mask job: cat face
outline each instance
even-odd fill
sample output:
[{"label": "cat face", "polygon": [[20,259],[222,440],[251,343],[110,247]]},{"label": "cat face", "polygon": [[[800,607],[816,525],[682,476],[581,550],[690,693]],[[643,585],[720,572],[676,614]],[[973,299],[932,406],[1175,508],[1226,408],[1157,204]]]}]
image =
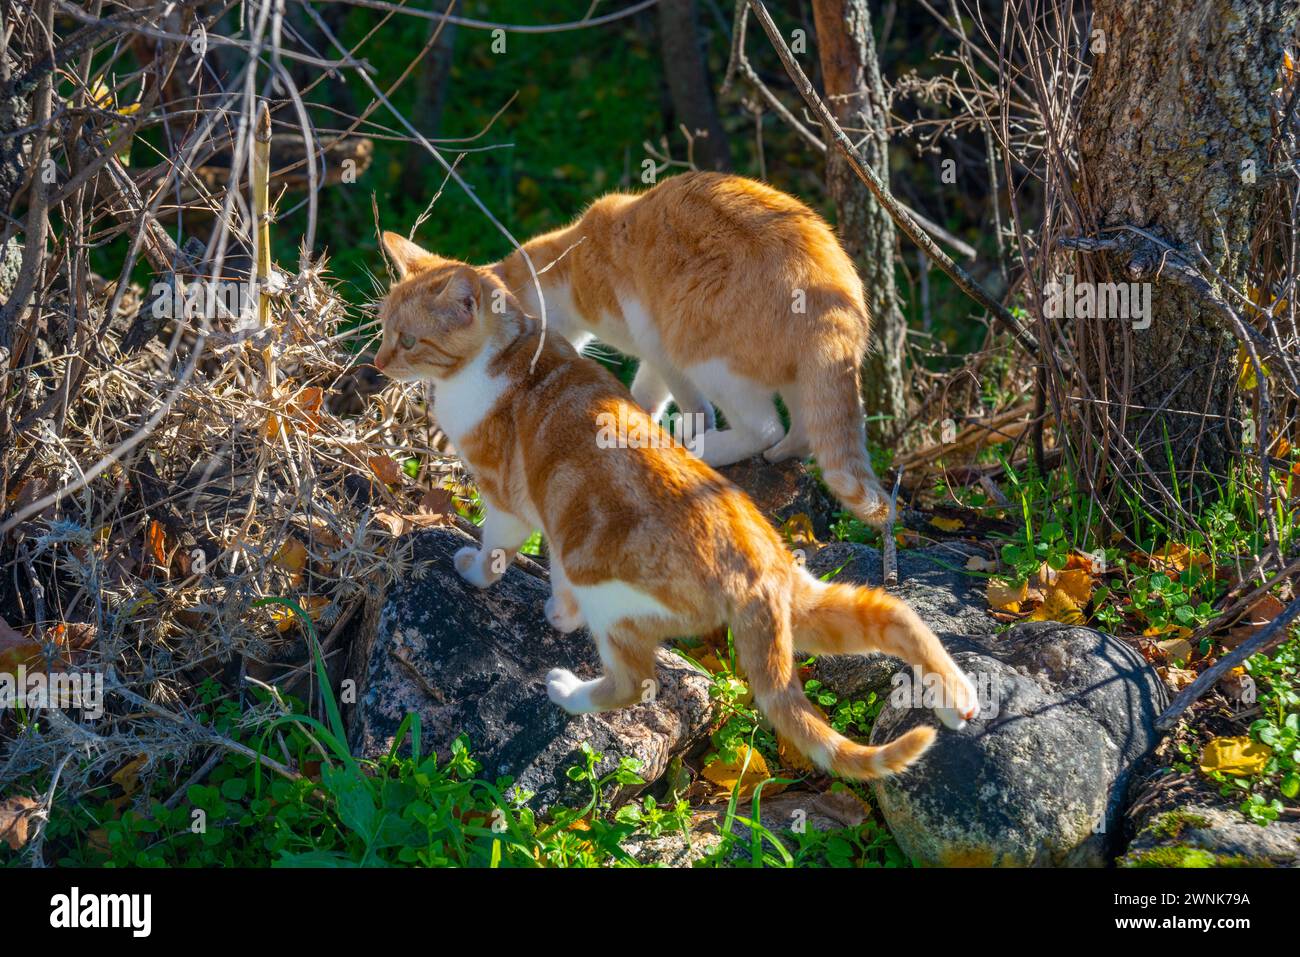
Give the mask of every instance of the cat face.
[{"label": "cat face", "polygon": [[480,351],[488,334],[481,313],[482,277],[474,267],[452,260],[442,259],[392,232],[383,235],[384,246],[399,272],[400,281],[392,287],[378,310],[384,337],[373,364],[390,377],[404,381],[442,379],[454,374]]}]

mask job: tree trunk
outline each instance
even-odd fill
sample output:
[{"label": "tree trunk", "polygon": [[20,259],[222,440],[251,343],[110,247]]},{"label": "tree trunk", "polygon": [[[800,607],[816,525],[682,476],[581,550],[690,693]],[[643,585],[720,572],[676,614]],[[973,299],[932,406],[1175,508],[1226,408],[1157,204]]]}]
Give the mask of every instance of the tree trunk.
[{"label": "tree trunk", "polygon": [[[1080,113],[1081,195],[1097,227],[1138,226],[1182,251],[1199,268],[1197,248],[1228,283],[1244,289],[1250,238],[1256,227],[1270,127],[1270,103],[1287,43],[1293,38],[1299,5],[1292,0],[1097,0],[1094,6],[1092,74]],[[1087,258],[1104,281],[1151,281],[1149,329],[1113,319],[1086,320],[1113,324],[1097,331],[1095,355],[1083,354],[1081,366],[1095,397],[1105,399],[1113,435],[1121,431],[1151,469],[1144,477],[1181,492],[1208,491],[1227,473],[1232,454],[1241,445],[1235,395],[1237,340],[1223,316],[1204,298],[1160,272],[1159,258],[1150,247],[1138,254],[1113,252]],[[1111,452],[1129,460],[1131,452],[1111,447]],[[1106,48],[1097,51],[1098,28]]]},{"label": "tree trunk", "polygon": [[[903,366],[906,325],[894,280],[895,228],[888,214],[852,172],[843,156],[833,148],[828,150],[827,179],[829,192],[836,206],[838,237],[857,265],[864,282],[872,320],[872,347],[864,369],[864,397],[869,416],[881,418],[868,422],[869,433],[876,441],[894,441],[906,417]],[[838,123],[847,130],[866,130],[858,151],[867,165],[874,169],[884,183],[889,181],[888,142],[885,130],[886,101],[875,50],[867,0],[814,0],[813,9],[826,100]]]},{"label": "tree trunk", "polygon": [[676,122],[685,126],[694,137],[693,158],[696,166],[703,170],[730,170],[732,166],[729,144],[718,113],[697,28],[697,12],[695,0],[661,0],[658,4],[658,18],[664,74],[668,84]]}]

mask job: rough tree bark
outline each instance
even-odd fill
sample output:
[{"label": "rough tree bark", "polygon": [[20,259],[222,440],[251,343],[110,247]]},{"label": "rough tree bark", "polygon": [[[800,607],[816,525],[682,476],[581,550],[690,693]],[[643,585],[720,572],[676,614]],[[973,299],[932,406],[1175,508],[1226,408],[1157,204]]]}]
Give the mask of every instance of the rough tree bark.
[{"label": "rough tree bark", "polygon": [[[895,227],[887,212],[877,203],[837,150],[829,149],[827,167],[828,189],[837,209],[837,231],[843,244],[856,263],[864,282],[872,318],[872,349],[864,365],[864,397],[869,415],[887,417],[869,422],[869,432],[876,441],[893,441],[906,417],[903,369],[906,324],[894,280]],[[864,130],[858,152],[886,184],[889,178],[888,141],[885,130],[886,100],[876,55],[869,8],[866,0],[814,0],[813,9],[826,100],[840,125],[849,131]]]},{"label": "rough tree bark", "polygon": [[[1294,37],[1300,5],[1293,0],[1095,0],[1092,30],[1103,30],[1105,51],[1092,50],[1093,71],[1080,114],[1081,195],[1098,228],[1126,225],[1140,227],[1181,250],[1195,263],[1198,246],[1221,276],[1239,289],[1244,286],[1249,238],[1255,228],[1270,130],[1270,96],[1277,83],[1285,46]],[[1168,490],[1174,487],[1167,465],[1171,455],[1181,491],[1213,489],[1212,475],[1224,476],[1240,435],[1234,408],[1236,341],[1221,314],[1185,286],[1159,274],[1159,257],[1147,249],[1142,255],[1111,253],[1090,259],[1106,281],[1152,281],[1150,328],[1125,333],[1114,319],[1090,321],[1117,323],[1094,337],[1098,353],[1081,357],[1095,394],[1116,404],[1105,407]]]},{"label": "rough tree bark", "polygon": [[729,144],[718,113],[697,28],[697,10],[695,0],[660,0],[657,6],[664,72],[669,88],[675,120],[686,127],[695,136],[693,154],[696,167],[705,170],[730,170],[732,166]]}]

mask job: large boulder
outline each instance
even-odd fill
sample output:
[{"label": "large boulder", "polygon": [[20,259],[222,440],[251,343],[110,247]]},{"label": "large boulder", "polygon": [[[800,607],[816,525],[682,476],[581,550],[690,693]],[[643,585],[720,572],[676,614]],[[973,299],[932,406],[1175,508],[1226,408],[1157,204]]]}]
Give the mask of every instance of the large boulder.
[{"label": "large boulder", "polygon": [[[919,864],[934,866],[1105,866],[1120,847],[1122,798],[1135,764],[1158,742],[1154,721],[1166,703],[1165,687],[1138,652],[1124,642],[1095,630],[1049,622],[1018,624],[1003,634],[976,638],[977,649],[949,647],[957,663],[971,676],[980,692],[982,714],[959,731],[942,731],[930,751],[905,774],[873,784],[881,810],[900,847]],[[924,694],[908,695],[903,685],[890,695],[872,730],[871,741],[882,744],[921,722],[935,722]]]},{"label": "large boulder", "polygon": [[[565,776],[569,768],[583,763],[582,744],[605,755],[597,771],[607,773],[625,756],[640,761],[639,775],[648,783],[660,776],[672,757],[690,748],[708,730],[713,712],[708,679],[668,651],[660,651],[655,699],[617,712],[571,717],[548,700],[544,675],[558,665],[588,679],[599,673],[599,657],[585,628],[566,636],[554,630],[542,614],[549,584],[514,565],[495,585],[482,591],[466,583],[454,571],[452,555],[472,540],[460,530],[439,527],[413,535],[414,570],[371,604],[353,647],[348,673],[356,682],[357,698],[348,715],[350,741],[356,754],[371,757],[389,751],[399,724],[410,711],[420,714],[424,742],[445,759],[454,740],[464,733],[486,779],[508,776],[534,795],[529,805],[542,812],[556,804],[585,804],[591,793]],[[639,788],[625,786],[606,795],[617,802],[633,795]]]}]

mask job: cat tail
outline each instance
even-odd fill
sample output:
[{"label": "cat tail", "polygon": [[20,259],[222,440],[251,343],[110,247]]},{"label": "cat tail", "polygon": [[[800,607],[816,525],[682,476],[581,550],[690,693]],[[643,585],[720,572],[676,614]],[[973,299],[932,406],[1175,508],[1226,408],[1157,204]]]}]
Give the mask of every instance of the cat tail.
[{"label": "cat tail", "polygon": [[809,351],[801,360],[798,378],[799,398],[798,408],[807,441],[821,471],[823,480],[835,495],[856,517],[875,527],[883,526],[890,517],[889,497],[881,487],[872,468],[866,442],[864,410],[860,392],[860,351],[846,338],[837,338]]},{"label": "cat tail", "polygon": [[861,745],[836,732],[806,695],[794,659],[794,644],[789,595],[781,597],[757,597],[733,619],[732,634],[740,662],[746,673],[758,705],[782,739],[823,770],[858,780],[880,778],[899,772],[919,758],[935,738],[935,729],[922,725],[882,746]]}]

